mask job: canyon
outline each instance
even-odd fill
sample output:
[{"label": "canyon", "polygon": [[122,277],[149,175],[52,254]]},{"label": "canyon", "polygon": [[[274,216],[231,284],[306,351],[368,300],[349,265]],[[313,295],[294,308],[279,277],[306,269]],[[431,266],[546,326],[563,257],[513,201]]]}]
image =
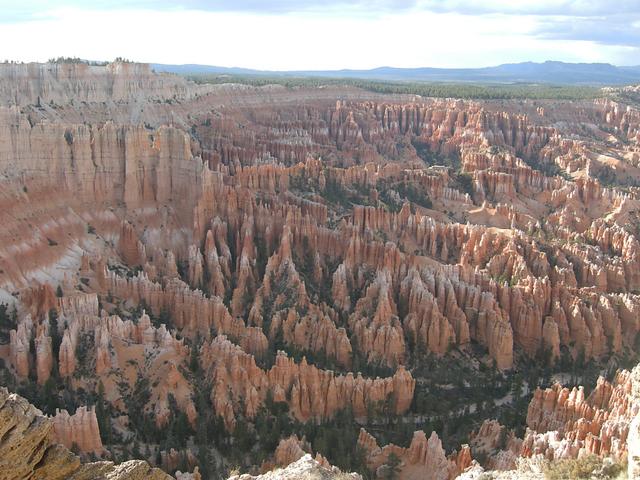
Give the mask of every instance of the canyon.
[{"label": "canyon", "polygon": [[[197,84],[175,75],[154,73],[148,65],[116,62],[103,66],[64,63],[0,65],[0,383],[20,396],[0,390],[1,408],[25,410],[34,422],[20,434],[31,441],[15,444],[50,461],[16,465],[3,478],[58,478],[42,468],[60,469],[59,478],[133,478],[119,473],[127,464],[151,478],[272,478],[269,468],[318,471],[321,478],[454,478],[533,467],[536,463],[593,456],[627,464],[630,473],[638,470],[638,358],[640,319],[640,110],[606,92],[597,100],[463,100],[384,94],[347,86],[300,87]],[[86,466],[100,462],[103,477],[82,473]]]}]

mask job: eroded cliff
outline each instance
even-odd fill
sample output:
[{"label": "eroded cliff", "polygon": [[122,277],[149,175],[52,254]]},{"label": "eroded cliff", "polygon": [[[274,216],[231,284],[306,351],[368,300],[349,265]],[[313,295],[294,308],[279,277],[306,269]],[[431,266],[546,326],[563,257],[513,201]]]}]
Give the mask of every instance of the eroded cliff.
[{"label": "eroded cliff", "polygon": [[[54,438],[84,455],[133,455],[126,445],[170,471],[201,466],[205,476],[222,475],[234,462],[248,469],[267,461],[281,439],[303,432],[317,456],[384,477],[392,452],[405,479],[432,473],[447,479],[477,466],[459,440],[506,403],[515,409],[534,390],[523,440],[496,423],[484,423],[474,437],[496,451],[486,466],[513,467],[517,459],[540,455],[550,459],[589,453],[621,459],[632,449],[634,407],[627,399],[633,383],[625,372],[610,382],[600,381],[591,393],[549,385],[550,370],[562,375],[574,364],[597,365],[634,358],[640,326],[639,209],[638,204],[640,115],[635,107],[607,100],[564,102],[468,101],[384,95],[347,87],[299,88],[196,85],[174,76],[153,74],[146,65],[116,63],[104,67],[76,64],[0,66],[0,344],[3,380],[41,402],[53,419]],[[276,463],[298,460],[293,440],[276,453]],[[366,457],[356,464],[355,444],[365,449]],[[516,383],[521,375],[528,375],[526,389]]]}]

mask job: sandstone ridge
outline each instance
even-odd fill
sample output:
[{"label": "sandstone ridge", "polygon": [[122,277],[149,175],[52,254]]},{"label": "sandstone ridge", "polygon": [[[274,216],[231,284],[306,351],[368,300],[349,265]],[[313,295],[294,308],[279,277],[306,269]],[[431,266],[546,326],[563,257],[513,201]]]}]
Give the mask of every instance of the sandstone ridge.
[{"label": "sandstone ridge", "polygon": [[173,478],[156,468],[152,468],[145,461],[135,460],[116,465],[111,462],[100,462],[81,464],[80,459],[64,447],[55,443],[52,437],[53,422],[44,416],[23,398],[9,392],[1,386],[0,391],[0,457],[0,478],[8,480],[18,480],[34,478],[49,479],[89,479],[120,480],[134,479],[167,480]]}]

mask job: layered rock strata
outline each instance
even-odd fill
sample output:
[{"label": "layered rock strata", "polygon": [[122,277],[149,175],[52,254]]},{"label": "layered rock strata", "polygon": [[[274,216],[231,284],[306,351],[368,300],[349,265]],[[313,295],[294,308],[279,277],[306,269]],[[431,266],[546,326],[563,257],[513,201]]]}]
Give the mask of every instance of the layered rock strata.
[{"label": "layered rock strata", "polygon": [[470,466],[472,461],[470,451],[467,445],[462,446],[460,452],[454,453],[447,457],[436,431],[428,438],[423,431],[415,431],[409,447],[405,448],[392,444],[379,447],[375,438],[362,428],[358,440],[358,445],[365,453],[365,458],[368,468],[376,474],[377,478],[385,478],[385,469],[390,455],[394,455],[399,460],[398,471],[399,478],[408,479],[431,478],[435,480],[447,480],[455,478]]},{"label": "layered rock strata", "polygon": [[401,366],[392,377],[371,379],[351,373],[336,376],[332,371],[322,370],[310,364],[303,358],[300,364],[296,363],[283,352],[278,352],[274,366],[266,372],[257,366],[254,358],[221,335],[203,346],[200,353],[200,362],[208,371],[213,383],[211,400],[218,415],[223,417],[228,428],[234,427],[236,411],[252,419],[269,393],[275,402],[286,402],[292,415],[300,421],[331,419],[338,411],[350,407],[356,419],[366,419],[368,404],[375,405],[391,400],[395,414],[402,414],[410,407],[416,382],[410,373]]},{"label": "layered rock strata", "polygon": [[65,447],[56,443],[53,435],[54,422],[46,417],[23,398],[9,392],[0,386],[0,461],[0,477],[4,480],[24,480],[34,478],[53,480],[95,479],[116,480],[132,480],[142,478],[153,480],[170,480],[172,477],[140,460],[134,460],[115,465],[111,462],[100,462],[81,464],[80,459]]}]

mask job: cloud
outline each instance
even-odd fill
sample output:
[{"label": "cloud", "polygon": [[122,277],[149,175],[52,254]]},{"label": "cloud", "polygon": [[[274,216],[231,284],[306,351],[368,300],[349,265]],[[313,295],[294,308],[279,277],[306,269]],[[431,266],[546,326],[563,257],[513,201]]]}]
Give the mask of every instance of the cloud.
[{"label": "cloud", "polygon": [[589,41],[604,45],[615,45],[636,47],[640,46],[640,27],[636,22],[640,19],[640,15],[635,17],[615,15],[601,18],[579,18],[575,19],[557,18],[552,21],[542,23],[532,33],[540,38],[552,40],[568,40]]},{"label": "cloud", "polygon": [[[640,14],[633,12],[636,2],[620,1],[615,8],[629,11],[621,14],[603,13],[605,3],[597,0],[588,3],[580,16],[576,13],[583,2],[536,0],[437,1],[433,0],[323,0],[224,0],[220,1],[188,0],[177,1],[152,0],[23,0],[19,2],[0,0],[0,44],[11,45],[2,56],[18,60],[45,60],[50,57],[67,56],[104,60],[122,56],[136,60],[163,63],[196,63],[269,69],[304,69],[370,68],[382,65],[403,66],[479,67],[513,62],[554,60],[624,64],[640,64]],[[15,42],[16,37],[29,40]]]},{"label": "cloud", "polygon": [[614,45],[632,47],[636,49],[640,46],[640,1],[636,0],[596,0],[455,0],[442,1],[431,0],[421,0],[415,8],[444,13],[456,13],[464,15],[487,16],[497,15],[510,17],[510,21],[516,22],[525,17],[534,18],[537,25],[529,34],[539,39],[581,41],[604,45]]},{"label": "cloud", "polygon": [[381,14],[393,12],[398,13],[419,7],[419,0],[256,0],[96,0],[89,2],[82,0],[22,0],[18,2],[11,0],[0,0],[0,22],[6,23],[44,17],[48,11],[67,8],[80,8],[90,10],[133,10],[146,9],[156,11],[181,11],[194,10],[208,12],[237,12],[258,14],[323,13],[366,14]]},{"label": "cloud", "polygon": [[614,11],[618,13],[640,13],[640,2],[636,0],[616,0],[614,6],[611,0],[473,0],[422,0],[417,2],[417,7],[436,12],[453,12],[471,15],[494,14],[553,16],[576,16],[583,17],[609,15]]},{"label": "cloud", "polygon": [[640,45],[640,0],[582,0],[94,0],[90,2],[82,0],[0,0],[0,23],[15,23],[51,17],[53,11],[66,8],[73,8],[96,11],[132,10],[167,11],[194,11],[226,13],[245,13],[259,15],[299,14],[338,18],[380,17],[389,14],[416,14],[425,12],[469,16],[507,16],[504,22],[513,23],[523,22],[524,17],[535,17],[538,25],[531,33],[538,38],[585,41],[589,41],[604,45],[617,45],[635,47]]},{"label": "cloud", "polygon": [[[636,0],[616,0],[613,6],[611,0],[177,0],[97,0],[92,4],[121,8],[186,9],[216,12],[229,11],[238,11],[256,13],[299,13],[311,11],[320,12],[327,10],[335,10],[367,12],[401,12],[409,10],[439,13],[455,13],[468,15],[493,14],[527,15],[595,16],[609,15],[613,12],[619,14],[640,13],[640,2]],[[70,6],[86,6],[87,2],[79,0],[60,0],[48,3],[58,3]]]},{"label": "cloud", "polygon": [[563,16],[551,17],[538,23],[538,27],[531,32],[535,37],[550,40],[565,40],[588,41],[603,45],[614,45],[630,47],[638,50],[640,46],[640,12],[618,13],[617,8],[614,14],[609,13],[604,15],[582,16],[571,17]]},{"label": "cloud", "polygon": [[320,13],[369,14],[400,13],[410,11],[417,12],[450,13],[465,15],[527,15],[576,17],[580,18],[610,16],[613,12],[620,14],[640,15],[640,2],[636,0],[616,0],[614,6],[611,0],[94,0],[90,2],[83,0],[22,0],[18,2],[11,0],[0,0],[0,19],[4,20],[17,18],[36,17],[49,10],[61,8],[77,8],[97,10],[147,9],[157,11],[169,11],[196,10],[210,12],[240,12],[258,14]]},{"label": "cloud", "polygon": [[498,14],[523,15],[537,15],[590,16],[609,15],[614,11],[618,13],[640,13],[640,2],[636,0],[617,0],[613,6],[611,0],[111,0],[96,0],[89,2],[82,0],[22,0],[18,2],[11,0],[0,0],[1,16],[12,17],[30,15],[34,15],[47,9],[72,7],[99,10],[108,9],[196,10],[214,12],[248,12],[257,14],[319,12],[337,10],[348,12],[376,12],[380,13],[401,12],[408,10],[439,13],[455,13],[467,15]]},{"label": "cloud", "polygon": [[535,18],[537,25],[529,34],[537,38],[551,40],[566,40],[590,42],[603,45],[615,45],[632,47],[636,49],[640,46],[640,1],[636,0],[568,0],[450,0],[446,1],[422,0],[417,7],[435,12],[450,13],[454,12],[465,15],[498,15],[509,16],[515,23],[525,16]]}]

